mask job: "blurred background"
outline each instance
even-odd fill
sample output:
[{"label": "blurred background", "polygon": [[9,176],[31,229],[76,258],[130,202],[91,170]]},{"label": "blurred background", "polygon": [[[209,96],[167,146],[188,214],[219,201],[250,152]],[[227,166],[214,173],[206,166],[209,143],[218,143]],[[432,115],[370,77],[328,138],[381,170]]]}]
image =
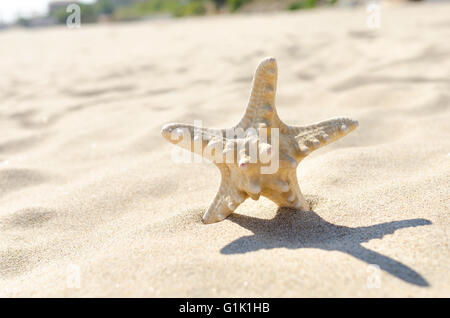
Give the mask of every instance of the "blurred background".
[{"label": "blurred background", "polygon": [[[14,26],[33,27],[40,27],[58,24],[64,24],[70,13],[66,12],[67,6],[74,3],[79,4],[81,11],[81,23],[94,23],[126,21],[132,21],[146,19],[178,17],[200,15],[209,15],[239,12],[252,12],[294,10],[303,10],[326,6],[357,6],[371,1],[367,0],[95,0],[73,1],[29,0],[16,0],[12,1],[1,1],[0,6],[0,27]],[[384,0],[384,2],[399,3],[407,0]],[[440,0],[409,0],[412,2],[434,1],[435,2]]]}]

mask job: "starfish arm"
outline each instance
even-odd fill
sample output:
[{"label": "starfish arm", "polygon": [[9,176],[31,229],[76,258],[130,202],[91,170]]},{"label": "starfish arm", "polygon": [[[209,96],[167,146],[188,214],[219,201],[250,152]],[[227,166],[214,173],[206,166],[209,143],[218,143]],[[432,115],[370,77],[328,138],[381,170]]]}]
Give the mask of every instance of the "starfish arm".
[{"label": "starfish arm", "polygon": [[302,127],[290,126],[289,130],[297,142],[299,149],[299,156],[303,157],[307,155],[312,151],[316,150],[326,145],[343,137],[358,127],[358,122],[354,120],[346,118],[334,118],[336,119],[331,119],[314,124]]},{"label": "starfish arm", "polygon": [[310,205],[305,199],[300,189],[295,171],[295,169],[292,169],[292,173],[287,173],[283,176],[280,177],[285,180],[278,180],[272,177],[264,183],[269,187],[274,191],[266,191],[265,196],[277,204],[278,206],[306,211],[310,210]]},{"label": "starfish arm", "polygon": [[172,143],[180,147],[202,156],[216,163],[223,163],[226,159],[224,151],[227,145],[227,141],[222,130],[220,129],[214,129],[195,126],[194,125],[173,123],[174,124],[169,124],[163,127],[162,134]]},{"label": "starfish arm", "polygon": [[251,93],[245,112],[237,127],[243,128],[245,130],[249,128],[257,128],[261,124],[267,127],[278,127],[280,121],[276,113],[275,103],[275,99],[277,80],[277,64],[275,58],[268,57],[261,61],[257,68],[253,78]]},{"label": "starfish arm", "polygon": [[203,222],[207,224],[218,222],[223,220],[233,213],[236,208],[248,197],[245,193],[237,189],[233,184],[230,177],[228,168],[224,167],[220,167],[221,174],[222,176],[220,185],[215,197],[204,214],[202,218]]}]

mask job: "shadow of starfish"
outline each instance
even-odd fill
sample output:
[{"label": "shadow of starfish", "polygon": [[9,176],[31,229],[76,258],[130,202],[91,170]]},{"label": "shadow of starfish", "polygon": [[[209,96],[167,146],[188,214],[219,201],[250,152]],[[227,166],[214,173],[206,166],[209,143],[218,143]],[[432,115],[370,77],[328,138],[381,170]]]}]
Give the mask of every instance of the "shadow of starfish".
[{"label": "shadow of starfish", "polygon": [[312,211],[304,212],[283,208],[279,208],[275,217],[270,220],[260,219],[237,214],[230,215],[229,220],[253,232],[254,235],[241,237],[230,243],[221,249],[221,254],[241,254],[262,249],[283,248],[293,249],[302,248],[315,248],[338,251],[346,253],[369,264],[376,264],[383,270],[406,282],[420,286],[429,286],[428,282],[418,273],[404,264],[362,246],[361,243],[377,238],[381,239],[384,235],[394,233],[397,229],[428,225],[432,223],[425,219],[413,219],[389,222],[363,227],[355,228],[331,224]]}]

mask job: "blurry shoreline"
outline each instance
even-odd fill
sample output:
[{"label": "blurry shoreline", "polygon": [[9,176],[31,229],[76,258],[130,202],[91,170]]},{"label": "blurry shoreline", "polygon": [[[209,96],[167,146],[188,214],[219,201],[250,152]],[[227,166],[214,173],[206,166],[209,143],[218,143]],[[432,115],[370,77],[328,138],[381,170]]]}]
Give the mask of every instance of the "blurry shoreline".
[{"label": "blurry shoreline", "polygon": [[288,11],[307,10],[318,8],[325,8],[360,7],[372,2],[376,2],[382,5],[403,5],[407,3],[426,3],[441,2],[437,0],[280,0],[276,1],[268,0],[98,0],[90,4],[81,3],[76,1],[54,1],[49,3],[47,14],[28,17],[19,17],[12,23],[0,23],[0,31],[13,28],[41,28],[59,25],[65,25],[75,11],[73,11],[71,5],[75,4],[79,6],[80,24],[104,24],[160,20],[166,20],[184,17],[199,16],[222,16],[232,14],[251,14]]}]

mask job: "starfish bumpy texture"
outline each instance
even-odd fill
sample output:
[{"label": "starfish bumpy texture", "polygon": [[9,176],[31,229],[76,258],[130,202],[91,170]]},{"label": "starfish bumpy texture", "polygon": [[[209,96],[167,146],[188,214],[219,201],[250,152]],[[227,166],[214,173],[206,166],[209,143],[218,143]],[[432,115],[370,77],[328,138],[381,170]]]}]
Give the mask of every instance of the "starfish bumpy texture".
[{"label": "starfish bumpy texture", "polygon": [[[346,135],[358,126],[358,121],[346,118],[336,118],[305,126],[291,126],[284,123],[278,117],[275,106],[275,96],[277,77],[277,66],[275,58],[265,58],[258,66],[254,76],[250,98],[243,117],[236,126],[226,129],[212,129],[183,124],[167,124],[162,129],[162,135],[172,143],[198,154],[212,161],[221,171],[221,182],[218,192],[203,216],[203,223],[213,223],[226,219],[248,196],[257,201],[261,195],[266,197],[280,206],[302,210],[310,209],[299,188],[296,171],[299,162],[311,152]],[[276,168],[272,169],[275,161]]]}]

